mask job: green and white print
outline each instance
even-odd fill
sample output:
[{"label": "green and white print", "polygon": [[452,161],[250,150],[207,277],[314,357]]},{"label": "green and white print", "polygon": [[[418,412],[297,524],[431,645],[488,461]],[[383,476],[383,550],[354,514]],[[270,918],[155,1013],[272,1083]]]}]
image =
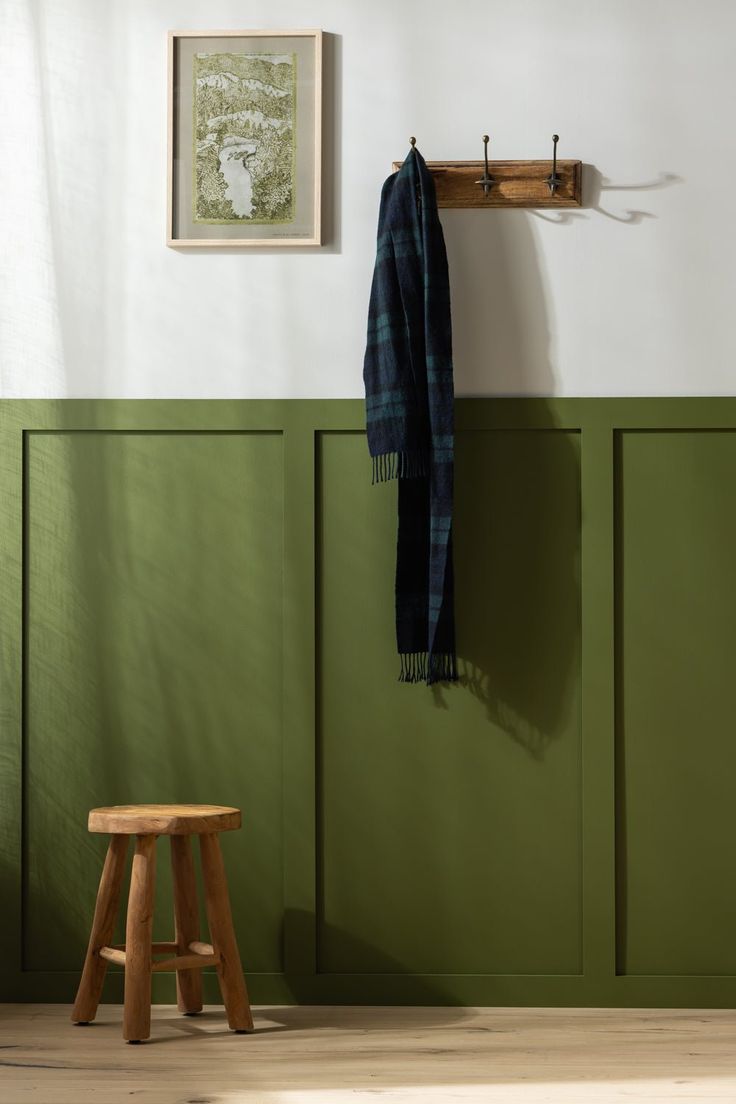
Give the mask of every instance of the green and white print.
[{"label": "green and white print", "polygon": [[193,220],[200,223],[281,223],[294,220],[295,111],[296,54],[242,53],[196,53],[194,60],[194,172]]}]

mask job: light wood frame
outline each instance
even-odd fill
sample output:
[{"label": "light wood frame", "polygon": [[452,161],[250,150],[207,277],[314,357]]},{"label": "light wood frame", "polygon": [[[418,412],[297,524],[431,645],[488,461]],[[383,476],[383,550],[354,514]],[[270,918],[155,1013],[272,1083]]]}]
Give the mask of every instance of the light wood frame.
[{"label": "light wood frame", "polygon": [[[322,117],[323,113],[322,92],[322,29],[296,29],[214,30],[173,30],[168,32],[168,73],[167,77],[168,95],[167,126],[167,206],[166,245],[175,248],[215,248],[312,247],[322,245],[321,227]],[[315,39],[314,168],[314,203],[313,218],[314,232],[311,237],[276,237],[252,239],[201,239],[179,238],[174,236],[174,200],[175,56],[176,40],[182,38],[209,38],[214,37],[306,37]]]}]

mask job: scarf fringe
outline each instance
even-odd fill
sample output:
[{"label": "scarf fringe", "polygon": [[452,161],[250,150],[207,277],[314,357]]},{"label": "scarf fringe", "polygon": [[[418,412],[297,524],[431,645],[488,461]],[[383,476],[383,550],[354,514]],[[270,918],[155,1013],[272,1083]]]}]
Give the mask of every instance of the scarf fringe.
[{"label": "scarf fringe", "polygon": [[427,475],[427,459],[424,453],[413,451],[395,451],[373,456],[373,472],[372,485],[392,480],[396,478],[418,478]]},{"label": "scarf fringe", "polygon": [[429,685],[439,682],[448,682],[457,681],[458,677],[456,658],[453,653],[440,653],[415,652],[411,653],[400,653],[401,671],[398,682],[409,683],[425,682]]}]

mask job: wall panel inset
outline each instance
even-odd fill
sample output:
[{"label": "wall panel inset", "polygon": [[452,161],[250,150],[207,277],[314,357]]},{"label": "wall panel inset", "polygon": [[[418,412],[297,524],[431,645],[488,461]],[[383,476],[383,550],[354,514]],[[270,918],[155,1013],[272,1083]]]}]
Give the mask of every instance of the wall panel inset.
[{"label": "wall panel inset", "polygon": [[637,975],[736,975],[736,886],[733,857],[736,852],[736,729],[735,725],[736,599],[734,568],[736,562],[736,431],[621,432],[617,464],[617,773],[618,973]]},{"label": "wall panel inset", "polygon": [[[279,434],[99,432],[29,433],[26,439],[25,487],[24,966],[27,970],[78,969],[84,953],[104,839],[87,835],[86,814],[92,805],[147,802],[199,802],[231,804],[244,808],[244,831],[223,836],[226,860],[237,875],[231,882],[234,912],[244,959],[252,971],[279,971],[282,915],[281,759],[283,479],[282,438]],[[160,892],[155,938],[169,939],[173,930],[168,902],[169,858],[164,840],[159,843]]]},{"label": "wall panel inset", "polygon": [[581,877],[580,593],[579,588],[580,503],[578,434],[550,429],[465,433],[459,439],[455,533],[458,642],[462,683],[436,688],[399,685],[393,626],[393,577],[395,557],[396,484],[372,487],[364,434],[323,434],[317,475],[320,500],[318,548],[320,859],[319,969],[326,973],[576,974],[581,971]]}]

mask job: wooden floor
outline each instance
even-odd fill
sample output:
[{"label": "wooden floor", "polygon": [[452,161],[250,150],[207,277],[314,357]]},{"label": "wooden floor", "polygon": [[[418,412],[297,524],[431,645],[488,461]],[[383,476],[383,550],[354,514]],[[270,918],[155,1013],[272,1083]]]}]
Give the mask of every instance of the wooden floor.
[{"label": "wooden floor", "polygon": [[618,1102],[736,1101],[736,1011],[626,1010],[276,1007],[256,1009],[256,1034],[236,1036],[228,1031],[221,1008],[211,1008],[199,1017],[181,1017],[173,1007],[155,1007],[152,1040],[140,1046],[125,1045],[120,1037],[121,1007],[102,1007],[97,1022],[89,1027],[72,1027],[65,1005],[0,1005],[0,1101],[4,1104],[121,1104],[353,1104],[357,1101],[406,1102],[557,1102],[563,1104]]}]

